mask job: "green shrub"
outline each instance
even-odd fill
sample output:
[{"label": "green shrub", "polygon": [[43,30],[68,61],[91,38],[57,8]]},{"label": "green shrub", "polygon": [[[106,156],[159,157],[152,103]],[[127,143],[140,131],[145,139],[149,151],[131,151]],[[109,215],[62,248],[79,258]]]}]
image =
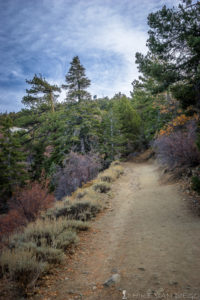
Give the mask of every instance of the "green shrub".
[{"label": "green shrub", "polygon": [[100,211],[100,207],[96,204],[93,203],[89,201],[84,201],[79,202],[73,202],[69,209],[69,214],[68,216],[72,218],[72,219],[86,221],[90,220],[91,218],[96,216],[96,214]]},{"label": "green shrub", "polygon": [[62,250],[61,249],[57,249],[48,247],[36,247],[35,250],[36,257],[38,261],[48,262],[50,264],[59,264],[63,262],[65,256]]},{"label": "green shrub", "polygon": [[54,216],[57,218],[63,217],[67,217],[69,215],[70,205],[69,206],[57,207],[53,212]]},{"label": "green shrub", "polygon": [[62,250],[50,247],[46,245],[46,240],[44,239],[42,240],[41,241],[41,246],[39,247],[37,247],[35,243],[31,242],[22,242],[18,244],[19,249],[18,247],[17,249],[24,251],[31,251],[35,254],[37,261],[41,262],[47,262],[50,264],[57,264],[62,263],[62,262],[64,259],[64,254]]},{"label": "green shrub", "polygon": [[19,234],[15,234],[10,240],[10,248],[20,248],[25,246],[23,245],[27,243],[31,243],[33,244],[37,247],[54,247],[55,244],[57,239],[59,239],[59,236],[63,234],[64,233],[66,234],[72,230],[69,224],[67,219],[61,218],[57,220],[55,219],[36,220],[38,221],[31,223],[25,229],[23,233]]},{"label": "green shrub", "polygon": [[199,195],[200,193],[200,178],[197,176],[193,176],[192,179],[192,189],[195,190]]},{"label": "green shrub", "polygon": [[94,190],[100,193],[106,193],[111,190],[111,189],[110,185],[106,182],[98,182],[100,183],[96,183],[93,187]]},{"label": "green shrub", "polygon": [[109,175],[103,175],[101,176],[100,177],[101,181],[110,183],[114,181],[113,177]]},{"label": "green shrub", "polygon": [[8,274],[11,279],[16,281],[20,283],[21,285],[26,286],[37,279],[40,275],[48,269],[48,264],[43,262],[39,262],[36,257],[35,253],[32,251],[20,249],[17,249],[13,251],[7,250],[8,251],[3,251],[0,258],[0,264],[2,271],[3,274],[6,275]]},{"label": "green shrub", "polygon": [[89,229],[90,228],[90,224],[88,222],[84,222],[79,220],[69,220],[68,223],[70,228],[75,229],[77,231],[85,231]]},{"label": "green shrub", "polygon": [[115,166],[117,167],[113,168],[113,171],[116,172],[116,178],[118,178],[125,173],[124,172],[124,171],[122,167],[120,166]]},{"label": "green shrub", "polygon": [[54,241],[53,246],[58,249],[61,249],[66,250],[70,245],[75,244],[78,242],[78,238],[75,231],[73,231],[67,230],[69,231],[65,231],[61,233],[60,233]]},{"label": "green shrub", "polygon": [[57,219],[61,217],[65,217],[68,219],[72,219],[76,220],[87,221],[96,216],[96,215],[100,210],[100,206],[95,203],[93,203],[89,201],[75,201],[66,206],[56,207],[57,208],[53,210],[49,210],[46,217],[55,218]]}]

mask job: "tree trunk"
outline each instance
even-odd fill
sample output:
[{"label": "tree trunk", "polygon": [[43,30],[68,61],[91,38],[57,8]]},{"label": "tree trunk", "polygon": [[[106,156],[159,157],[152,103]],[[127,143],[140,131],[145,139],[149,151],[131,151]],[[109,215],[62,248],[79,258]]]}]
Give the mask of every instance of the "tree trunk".
[{"label": "tree trunk", "polygon": [[81,138],[81,153],[84,154],[85,154],[85,147],[84,140],[85,139]]},{"label": "tree trunk", "polygon": [[55,112],[54,103],[53,99],[54,101],[53,97],[53,93],[51,90],[50,94],[50,98],[51,110],[53,114]]}]

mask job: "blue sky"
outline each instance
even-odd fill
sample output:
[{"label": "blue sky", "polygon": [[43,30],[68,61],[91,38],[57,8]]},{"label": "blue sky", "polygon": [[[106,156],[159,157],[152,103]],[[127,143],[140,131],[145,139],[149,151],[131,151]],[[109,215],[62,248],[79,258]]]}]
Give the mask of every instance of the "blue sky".
[{"label": "blue sky", "polygon": [[[48,81],[59,85],[63,83],[71,61],[74,56],[78,55],[82,64],[86,69],[86,75],[91,80],[90,93],[99,97],[111,96],[120,91],[128,95],[132,88],[131,82],[138,77],[137,67],[134,62],[136,51],[145,53],[147,49],[145,45],[147,37],[147,16],[150,12],[158,10],[165,4],[169,7],[177,4],[179,0],[72,0],[0,0],[0,56],[1,60],[0,69],[0,112],[19,111],[23,106],[20,101],[25,94],[27,86],[25,79],[30,79],[36,74],[41,73]],[[63,90],[59,100],[64,99],[65,93]]]}]

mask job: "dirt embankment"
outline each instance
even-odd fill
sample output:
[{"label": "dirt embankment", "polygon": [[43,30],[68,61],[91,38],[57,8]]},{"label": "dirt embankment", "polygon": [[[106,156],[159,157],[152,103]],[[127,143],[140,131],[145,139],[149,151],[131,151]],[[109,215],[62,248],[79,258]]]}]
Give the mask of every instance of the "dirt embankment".
[{"label": "dirt embankment", "polygon": [[[111,201],[111,207],[94,221],[90,232],[82,234],[80,244],[75,254],[65,265],[55,271],[55,275],[49,277],[46,281],[46,286],[40,287],[40,293],[33,299],[56,299],[60,300],[81,299],[98,300],[139,299],[200,299],[200,278],[199,274],[200,266],[200,218],[194,215],[189,209],[187,203],[180,193],[176,184],[160,184],[159,179],[159,173],[154,163],[124,163],[125,174],[112,186],[115,196]],[[121,279],[118,283],[108,287],[103,287],[102,283],[115,273],[119,274]]]}]

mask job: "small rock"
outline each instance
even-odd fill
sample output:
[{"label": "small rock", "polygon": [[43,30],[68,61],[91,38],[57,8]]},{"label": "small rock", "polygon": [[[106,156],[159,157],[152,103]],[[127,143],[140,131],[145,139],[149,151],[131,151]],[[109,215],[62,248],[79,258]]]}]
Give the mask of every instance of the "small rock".
[{"label": "small rock", "polygon": [[148,289],[147,292],[148,297],[155,294],[155,291],[150,289]]},{"label": "small rock", "polygon": [[115,273],[113,274],[118,273],[118,270],[115,268],[113,268],[111,271],[111,273]]},{"label": "small rock", "polygon": [[108,287],[114,284],[119,282],[120,280],[120,275],[119,274],[115,274],[111,276],[108,280],[103,283],[104,287]]},{"label": "small rock", "polygon": [[94,285],[92,289],[95,290],[98,288],[95,286]]},{"label": "small rock", "polygon": [[65,280],[69,280],[69,278],[67,277],[65,277]]},{"label": "small rock", "polygon": [[69,289],[68,294],[75,294],[77,293],[73,290],[70,290]]},{"label": "small rock", "polygon": [[88,271],[84,271],[84,272],[81,273],[87,275],[90,273]]},{"label": "small rock", "polygon": [[186,289],[189,290],[192,288],[189,286],[187,286]]},{"label": "small rock", "polygon": [[143,271],[145,271],[145,268],[141,267],[139,267],[138,270]]},{"label": "small rock", "polygon": [[157,293],[160,294],[164,292],[164,290],[165,289],[161,288],[157,290]]},{"label": "small rock", "polygon": [[178,285],[178,282],[170,280],[169,283],[169,285],[173,286],[174,285]]}]

